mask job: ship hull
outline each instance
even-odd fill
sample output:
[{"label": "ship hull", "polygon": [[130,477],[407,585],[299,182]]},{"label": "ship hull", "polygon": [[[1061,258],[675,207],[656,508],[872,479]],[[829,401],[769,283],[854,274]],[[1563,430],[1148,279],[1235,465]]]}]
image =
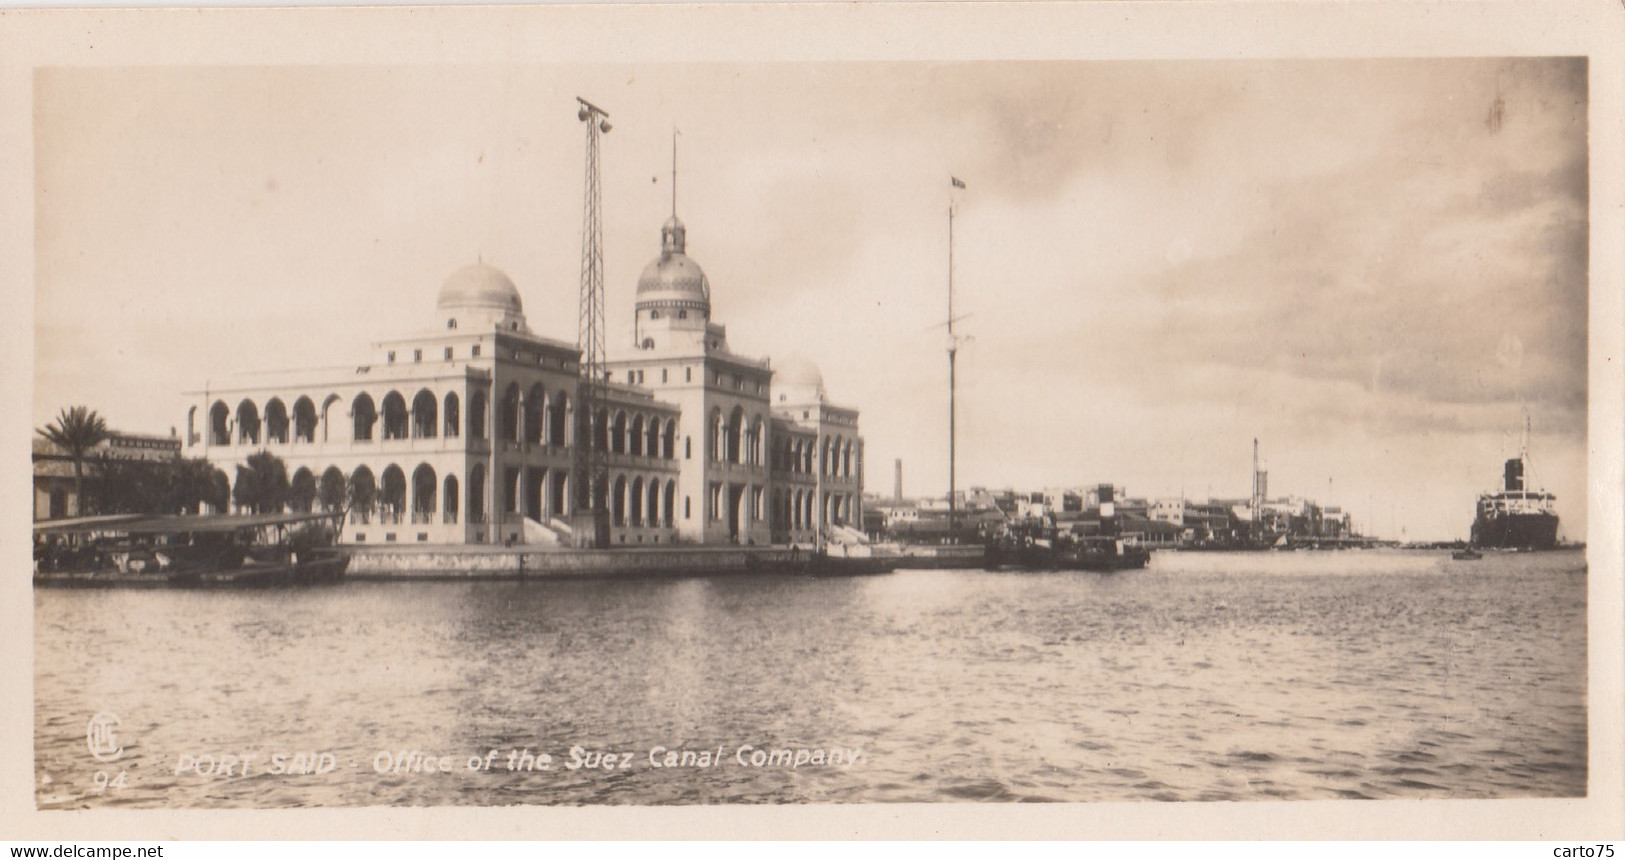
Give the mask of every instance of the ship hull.
[{"label": "ship hull", "polygon": [[1472,545],[1489,548],[1542,550],[1551,549],[1556,546],[1559,521],[1557,515],[1546,513],[1531,513],[1527,514],[1499,514],[1477,517],[1472,528]]}]

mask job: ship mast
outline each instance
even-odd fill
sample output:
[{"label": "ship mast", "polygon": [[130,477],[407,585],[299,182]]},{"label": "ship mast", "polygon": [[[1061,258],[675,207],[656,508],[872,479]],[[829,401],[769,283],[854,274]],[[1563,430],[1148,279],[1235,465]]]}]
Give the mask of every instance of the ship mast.
[{"label": "ship mast", "polygon": [[956,476],[956,356],[960,341],[954,332],[954,242],[955,190],[964,190],[967,186],[960,180],[951,176],[948,212],[948,268],[947,291],[947,319],[950,403],[949,407],[949,489],[948,496],[950,541],[956,540],[957,533]]},{"label": "ship mast", "polygon": [[954,248],[953,235],[954,207],[951,199],[948,210],[948,270],[947,315],[949,382],[950,393],[949,426],[950,459],[949,466],[949,491],[948,495],[950,539],[957,533],[956,520],[956,365],[957,342],[954,335],[953,298],[953,252]]}]

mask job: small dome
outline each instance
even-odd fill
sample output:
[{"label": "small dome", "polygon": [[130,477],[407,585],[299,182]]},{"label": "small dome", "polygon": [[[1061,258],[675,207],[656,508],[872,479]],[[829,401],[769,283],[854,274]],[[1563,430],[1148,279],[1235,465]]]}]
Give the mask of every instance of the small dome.
[{"label": "small dome", "polygon": [[792,355],[774,363],[774,372],[772,384],[776,394],[775,401],[782,399],[789,401],[822,400],[824,395],[824,382],[820,371],[812,362],[799,355]]},{"label": "small dome", "polygon": [[458,308],[473,308],[493,310],[522,315],[522,303],[516,286],[506,274],[496,268],[478,263],[460,269],[447,278],[441,289],[436,306],[443,310]]}]

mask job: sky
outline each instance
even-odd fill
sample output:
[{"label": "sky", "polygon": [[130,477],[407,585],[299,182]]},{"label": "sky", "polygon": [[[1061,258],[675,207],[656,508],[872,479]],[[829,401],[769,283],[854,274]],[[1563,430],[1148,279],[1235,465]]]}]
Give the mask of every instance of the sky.
[{"label": "sky", "polygon": [[1350,510],[1363,531],[1414,539],[1466,538],[1476,493],[1493,488],[1529,411],[1535,480],[1557,494],[1565,536],[1585,536],[1588,251],[1587,66],[1582,58],[1397,60],[985,62],[46,68],[35,73],[35,426],[70,404],[91,405],[116,428],[151,433],[185,426],[186,392],[239,372],[367,363],[375,341],[434,328],[434,300],[447,274],[477,259],[505,270],[518,285],[534,332],[574,341],[580,267],[584,141],[573,98],[581,94],[610,112],[602,168],[609,338],[628,337],[635,283],[671,210],[673,131],[677,142],[677,207],[734,351],[756,357],[804,356],[820,366],[832,401],[861,409],[869,490],[889,496],[897,457],[909,496],[947,489],[948,206],[954,204],[953,279],[958,327],[958,485],[1033,488],[1115,482],[1137,497],[1245,497],[1255,437],[1275,495],[1297,494]]}]

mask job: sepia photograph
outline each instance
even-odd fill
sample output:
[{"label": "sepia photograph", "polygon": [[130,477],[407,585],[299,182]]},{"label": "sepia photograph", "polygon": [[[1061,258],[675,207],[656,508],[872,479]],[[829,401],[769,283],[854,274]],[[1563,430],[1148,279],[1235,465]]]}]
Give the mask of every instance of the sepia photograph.
[{"label": "sepia photograph", "polygon": [[[1197,51],[1042,50],[901,46],[882,37],[909,19],[966,37],[994,13],[1036,32],[1055,14],[1082,30],[1096,13],[1033,5],[873,8],[771,6],[400,11],[215,10],[183,23],[150,11],[96,22],[68,55],[7,76],[25,159],[28,268],[16,270],[16,439],[31,449],[30,577],[11,583],[21,757],[5,761],[36,816],[369,809],[615,810],[632,836],[640,809],[897,808],[934,820],[1028,802],[1265,822],[1278,815],[1510,817],[1520,801],[1568,801],[1556,820],[1620,827],[1591,804],[1619,798],[1619,323],[1618,204],[1617,57],[1512,40],[1423,52],[1406,44],[1226,51],[1217,33]],[[346,40],[385,19],[400,29],[377,51]],[[234,57],[232,42],[258,22],[261,40]],[[6,559],[22,565],[18,504]]]}]

